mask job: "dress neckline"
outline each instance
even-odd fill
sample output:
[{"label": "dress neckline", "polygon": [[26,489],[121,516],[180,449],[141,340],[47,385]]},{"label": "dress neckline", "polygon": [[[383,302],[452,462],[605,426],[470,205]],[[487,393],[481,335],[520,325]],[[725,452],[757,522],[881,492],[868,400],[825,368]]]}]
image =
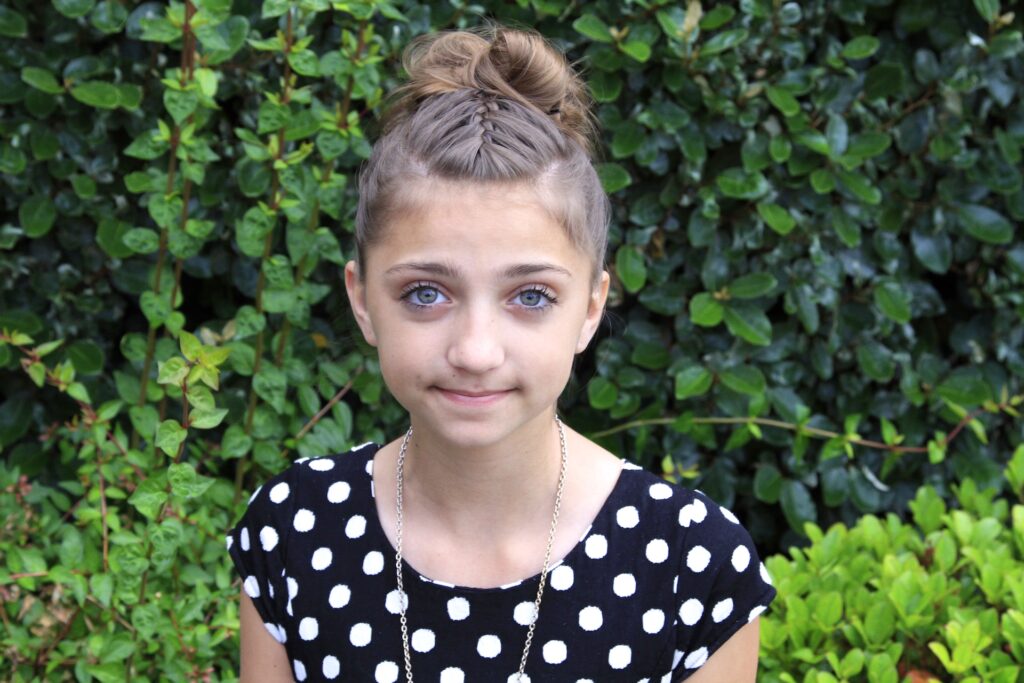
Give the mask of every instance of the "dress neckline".
[{"label": "dress neckline", "polygon": [[[550,580],[550,573],[561,564],[574,561],[583,551],[587,537],[595,530],[595,526],[603,529],[613,512],[612,508],[616,499],[620,498],[626,485],[626,471],[640,468],[633,466],[623,458],[619,458],[620,468],[614,485],[597,512],[577,541],[563,557],[551,561],[548,570]],[[417,579],[416,584],[429,586],[451,593],[477,594],[498,593],[529,586],[536,586],[540,579],[541,571],[533,575],[501,586],[483,587],[464,586],[431,578],[418,570],[403,558],[403,578]],[[375,448],[366,456],[366,463],[362,471],[365,478],[363,492],[369,496],[372,518],[370,526],[382,547],[387,549],[393,562],[396,549],[385,532],[377,510],[373,479],[373,469],[377,452],[382,448],[382,444],[371,442]]]}]

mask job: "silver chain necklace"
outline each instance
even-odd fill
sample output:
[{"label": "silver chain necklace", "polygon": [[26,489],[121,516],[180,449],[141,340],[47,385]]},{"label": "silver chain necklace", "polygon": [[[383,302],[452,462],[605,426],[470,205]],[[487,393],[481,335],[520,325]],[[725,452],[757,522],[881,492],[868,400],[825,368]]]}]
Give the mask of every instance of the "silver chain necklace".
[{"label": "silver chain necklace", "polygon": [[[396,492],[396,568],[401,631],[402,635],[405,671],[407,683],[413,683],[406,611],[407,604],[402,575],[403,487],[404,462],[407,445],[413,431],[411,424],[401,445],[397,463]],[[564,487],[567,463],[565,437],[560,418],[556,414],[554,418],[559,432],[561,455],[561,464],[550,531],[548,538],[544,561],[525,644],[518,671],[513,680],[519,683],[524,683],[524,670],[532,641],[543,595]]]}]

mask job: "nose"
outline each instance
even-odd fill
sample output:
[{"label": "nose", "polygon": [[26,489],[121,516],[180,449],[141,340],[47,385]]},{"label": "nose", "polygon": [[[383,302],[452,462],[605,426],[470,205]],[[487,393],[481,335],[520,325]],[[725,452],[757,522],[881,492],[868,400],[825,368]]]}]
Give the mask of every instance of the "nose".
[{"label": "nose", "polygon": [[462,308],[454,318],[447,355],[449,363],[454,367],[473,373],[484,373],[500,366],[504,362],[505,352],[500,322],[498,314],[485,305],[470,305]]}]

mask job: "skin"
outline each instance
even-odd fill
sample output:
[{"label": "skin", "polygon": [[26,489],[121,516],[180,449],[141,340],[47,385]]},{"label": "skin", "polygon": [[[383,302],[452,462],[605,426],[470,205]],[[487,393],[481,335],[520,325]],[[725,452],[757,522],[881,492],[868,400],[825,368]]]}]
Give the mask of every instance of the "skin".
[{"label": "skin", "polygon": [[[525,187],[484,188],[462,184],[437,182],[413,196],[430,197],[394,220],[365,256],[365,282],[360,281],[357,262],[345,266],[345,284],[355,319],[368,343],[377,347],[382,376],[393,396],[408,411],[414,432],[406,451],[403,496],[403,554],[406,564],[432,578],[465,586],[492,587],[533,576],[542,570],[560,464],[560,442],[554,418],[556,401],[570,378],[574,356],[586,349],[600,324],[611,276],[603,270],[596,287],[591,287],[589,257],[577,250]],[[568,458],[567,475],[551,562],[569,553],[602,506],[621,472],[621,460],[563,424]],[[285,649],[269,635],[251,601],[242,591],[242,679],[268,681],[292,680]],[[758,647],[758,620],[739,630],[689,681],[754,683]],[[402,435],[379,449],[373,469],[378,515],[394,546],[395,469]],[[507,392],[490,406],[462,406],[446,397],[439,388]],[[413,261],[451,264],[461,272],[453,276],[419,270],[387,271]],[[548,270],[507,278],[502,273],[510,265],[548,263],[568,272]]]}]

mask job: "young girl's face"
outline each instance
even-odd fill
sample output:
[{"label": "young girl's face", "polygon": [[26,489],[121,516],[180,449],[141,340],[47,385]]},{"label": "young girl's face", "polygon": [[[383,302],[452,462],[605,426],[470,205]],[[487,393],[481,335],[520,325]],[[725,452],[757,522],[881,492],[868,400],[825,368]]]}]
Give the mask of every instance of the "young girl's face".
[{"label": "young girl's face", "polygon": [[[356,319],[367,341],[378,349],[382,375],[389,389],[418,424],[465,446],[489,444],[551,417],[551,410],[570,377],[573,356],[586,348],[599,323],[607,295],[609,276],[604,271],[597,289],[590,290],[590,259],[571,244],[563,229],[538,204],[526,188],[485,189],[469,184],[437,183],[416,206],[391,222],[365,256],[365,286],[360,284],[355,261],[346,264],[346,286]],[[473,400],[455,394],[495,394]]]}]

